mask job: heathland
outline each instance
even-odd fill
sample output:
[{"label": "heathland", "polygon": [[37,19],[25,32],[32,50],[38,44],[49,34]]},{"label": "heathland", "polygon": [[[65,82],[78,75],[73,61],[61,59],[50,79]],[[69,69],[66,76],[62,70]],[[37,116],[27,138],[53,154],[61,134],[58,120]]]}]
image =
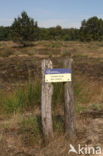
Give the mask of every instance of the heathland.
[{"label": "heathland", "polygon": [[41,95],[41,61],[46,58],[50,58],[53,62],[54,68],[63,68],[63,61],[66,59],[73,58],[73,80],[75,103],[76,129],[76,134],[75,145],[80,144],[84,144],[91,145],[95,146],[103,144],[103,123],[102,119],[103,115],[103,42],[96,41],[94,42],[65,41],[39,41],[35,42],[30,46],[22,47],[15,43],[11,41],[1,41],[0,44],[0,155],[3,156],[56,156],[64,156],[68,155],[70,141],[65,138],[64,127],[64,114],[63,87],[62,83],[54,83],[54,91],[52,103],[53,125],[55,138],[48,144],[45,144],[43,138],[40,113]]}]

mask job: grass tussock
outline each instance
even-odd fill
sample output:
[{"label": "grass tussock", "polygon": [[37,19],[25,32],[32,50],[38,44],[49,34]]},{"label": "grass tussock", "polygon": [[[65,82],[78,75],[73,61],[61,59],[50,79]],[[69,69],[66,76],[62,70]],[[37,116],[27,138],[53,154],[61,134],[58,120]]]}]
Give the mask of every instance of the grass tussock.
[{"label": "grass tussock", "polygon": [[23,87],[19,87],[13,91],[13,92],[6,95],[3,94],[5,93],[0,93],[0,103],[2,106],[2,111],[6,113],[13,113],[22,112],[26,110],[27,109],[31,109],[33,107],[38,106],[36,105],[40,106],[40,91],[41,85],[40,87],[40,82],[36,83],[29,82],[28,84],[27,84]]},{"label": "grass tussock", "polygon": [[38,144],[40,145],[42,143],[43,139],[42,129],[41,120],[40,116],[30,116],[32,117],[24,118],[20,124],[19,129],[19,134],[22,134],[22,138],[23,144],[27,146],[29,145],[29,146],[31,145]]},{"label": "grass tussock", "polygon": [[[41,82],[37,80],[34,81],[36,82],[30,81],[28,83],[21,87],[18,87],[13,91],[9,93],[5,94],[5,93],[1,91],[0,94],[0,98],[1,112],[4,113],[12,113],[23,112],[27,110],[30,110],[35,107],[39,107],[40,109],[41,97]],[[92,82],[92,83],[82,76],[74,76],[74,90],[75,106],[76,110],[78,113],[86,110],[89,104],[91,105],[93,103],[102,103],[103,93],[103,91],[101,83],[96,83],[96,84]],[[54,83],[53,86],[54,86],[53,93],[52,104],[52,108],[53,112],[57,114],[60,113],[61,115],[63,114],[64,106],[64,100],[63,83]],[[97,89],[94,88],[96,87]]]}]

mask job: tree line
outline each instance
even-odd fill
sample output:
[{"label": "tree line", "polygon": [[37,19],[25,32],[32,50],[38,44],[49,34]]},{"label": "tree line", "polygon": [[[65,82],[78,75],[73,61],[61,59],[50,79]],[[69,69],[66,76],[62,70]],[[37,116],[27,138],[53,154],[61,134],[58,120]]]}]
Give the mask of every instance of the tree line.
[{"label": "tree line", "polygon": [[2,26],[0,26],[0,41],[5,41],[12,40],[16,42],[19,42],[25,45],[27,41],[28,42],[42,40],[55,40],[72,41],[103,41],[103,19],[99,18],[95,16],[81,22],[81,26],[79,29],[75,28],[63,28],[60,26],[59,25],[55,27],[47,28],[42,28],[38,27],[38,23],[32,18],[29,17],[25,11],[23,12],[22,12],[20,17],[15,18],[11,26],[6,27]]}]

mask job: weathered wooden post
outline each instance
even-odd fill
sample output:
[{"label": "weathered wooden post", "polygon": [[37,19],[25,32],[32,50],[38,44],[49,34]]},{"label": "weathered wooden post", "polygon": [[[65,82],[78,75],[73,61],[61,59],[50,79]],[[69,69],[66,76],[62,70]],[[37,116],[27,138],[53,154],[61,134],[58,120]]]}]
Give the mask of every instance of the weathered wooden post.
[{"label": "weathered wooden post", "polygon": [[49,60],[43,60],[42,63],[42,86],[41,103],[41,111],[42,123],[44,136],[48,139],[53,137],[53,133],[52,118],[52,112],[51,105],[52,103],[53,87],[52,83],[59,82],[65,83],[64,84],[64,107],[65,125],[65,131],[68,137],[72,139],[73,138],[75,137],[75,121],[74,106],[74,102],[73,87],[72,70],[72,64],[73,60],[71,59],[67,59],[69,60],[65,60],[64,63],[65,68],[53,69],[52,64],[53,63]]},{"label": "weathered wooden post", "polygon": [[52,114],[51,109],[52,111],[51,107],[52,99],[53,90],[53,86],[52,83],[46,83],[45,80],[45,70],[50,69],[52,69],[52,62],[49,60],[43,60],[42,63],[42,86],[41,101],[41,113],[42,123],[44,136],[48,139],[53,137],[53,133],[52,120]]},{"label": "weathered wooden post", "polygon": [[71,69],[71,81],[69,81],[65,83],[64,84],[64,108],[65,124],[65,131],[67,135],[71,138],[73,138],[75,135],[75,122],[74,107],[74,102],[73,87],[72,72],[72,66],[73,60],[71,59],[67,59],[69,60],[65,60],[64,64],[65,68],[67,68]]}]

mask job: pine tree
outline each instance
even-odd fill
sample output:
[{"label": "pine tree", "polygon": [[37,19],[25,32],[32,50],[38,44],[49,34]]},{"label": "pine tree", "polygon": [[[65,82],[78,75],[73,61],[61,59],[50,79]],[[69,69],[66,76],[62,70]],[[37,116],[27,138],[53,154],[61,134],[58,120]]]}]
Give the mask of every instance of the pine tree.
[{"label": "pine tree", "polygon": [[15,18],[13,23],[11,27],[12,40],[21,44],[24,46],[25,46],[32,41],[36,40],[36,38],[35,33],[37,36],[36,30],[37,32],[38,25],[37,27],[37,22],[34,22],[34,20],[32,18],[28,17],[27,13],[24,11],[21,13],[21,17]]}]

